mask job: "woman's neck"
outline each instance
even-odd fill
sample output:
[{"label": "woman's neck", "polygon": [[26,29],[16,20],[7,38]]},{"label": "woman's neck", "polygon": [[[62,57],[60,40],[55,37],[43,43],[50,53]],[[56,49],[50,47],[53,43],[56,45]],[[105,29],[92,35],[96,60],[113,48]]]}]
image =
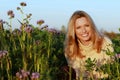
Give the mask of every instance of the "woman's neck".
[{"label": "woman's neck", "polygon": [[78,40],[80,41],[82,45],[87,46],[93,42],[89,40],[90,41],[82,41]]}]

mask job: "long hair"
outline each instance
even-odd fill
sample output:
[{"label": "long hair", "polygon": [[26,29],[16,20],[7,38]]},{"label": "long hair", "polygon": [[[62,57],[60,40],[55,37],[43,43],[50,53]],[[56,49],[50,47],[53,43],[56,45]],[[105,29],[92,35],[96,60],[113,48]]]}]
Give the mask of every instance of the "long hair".
[{"label": "long hair", "polygon": [[91,26],[92,30],[92,35],[91,39],[93,43],[93,49],[97,49],[95,50],[99,53],[101,50],[103,40],[103,36],[99,33],[92,19],[86,12],[82,11],[77,11],[75,12],[74,12],[70,19],[68,23],[68,27],[66,35],[65,44],[64,48],[65,52],[65,56],[71,59],[72,58],[77,56],[81,58],[85,57],[86,56],[82,54],[78,44],[77,38],[75,32],[75,23],[76,19],[83,17],[85,17],[87,19]]}]

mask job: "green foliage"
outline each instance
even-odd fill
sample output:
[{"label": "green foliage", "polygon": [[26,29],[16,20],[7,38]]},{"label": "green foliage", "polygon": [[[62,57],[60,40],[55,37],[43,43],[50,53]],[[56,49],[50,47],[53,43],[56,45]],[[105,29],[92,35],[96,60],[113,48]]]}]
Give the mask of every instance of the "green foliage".
[{"label": "green foliage", "polygon": [[[51,80],[55,79],[59,73],[60,71],[61,66],[66,65],[67,63],[64,56],[63,49],[63,43],[65,36],[62,32],[59,32],[58,34],[57,29],[55,33],[51,32],[50,32],[47,30],[39,30],[38,28],[34,28],[32,32],[30,33],[24,32],[26,31],[20,31],[22,32],[18,33],[19,30],[12,31],[15,33],[11,33],[7,30],[4,30],[4,31],[0,33],[1,36],[0,37],[1,38],[0,41],[1,47],[0,45],[0,50],[7,50],[8,52],[8,56],[7,56],[10,60],[11,62],[10,67],[11,65],[10,71],[12,71],[10,75],[13,77],[15,77],[16,73],[17,72],[22,69],[27,70],[31,72],[39,72],[41,74],[41,80],[42,80],[42,78],[46,78],[47,79],[49,75],[49,80],[51,77]],[[1,60],[1,65],[2,67],[0,68],[2,71],[6,71],[6,70],[7,64],[5,61],[6,61],[6,58]],[[4,76],[6,72],[4,72],[4,73],[0,75],[0,77],[4,77]],[[6,67],[2,68],[4,67],[2,65],[6,66]],[[7,78],[9,77],[7,76],[6,76]]]},{"label": "green foliage", "polygon": [[93,60],[90,59],[92,58],[88,58],[86,61],[86,65],[85,66],[88,71],[92,71],[94,69],[96,61],[95,59]]},{"label": "green foliage", "polygon": [[119,36],[116,38],[112,39],[112,40],[114,44],[113,46],[116,53],[120,53],[120,36]]}]

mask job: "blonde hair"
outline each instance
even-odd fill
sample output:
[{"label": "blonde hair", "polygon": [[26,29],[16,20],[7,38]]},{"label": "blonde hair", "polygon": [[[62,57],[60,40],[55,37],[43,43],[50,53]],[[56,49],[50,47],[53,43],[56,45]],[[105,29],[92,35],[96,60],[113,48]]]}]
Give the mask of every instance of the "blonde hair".
[{"label": "blonde hair", "polygon": [[97,49],[95,50],[99,53],[101,50],[103,40],[103,36],[99,33],[92,19],[91,18],[86,12],[82,11],[77,11],[75,12],[74,12],[70,19],[68,23],[68,27],[66,36],[64,49],[65,51],[65,56],[71,59],[73,57],[79,56],[81,58],[85,57],[81,52],[81,51],[78,44],[77,38],[75,33],[75,29],[74,28],[76,19],[83,17],[85,17],[90,23],[92,30],[93,34],[92,32],[92,37],[91,37],[93,44],[93,49]]}]

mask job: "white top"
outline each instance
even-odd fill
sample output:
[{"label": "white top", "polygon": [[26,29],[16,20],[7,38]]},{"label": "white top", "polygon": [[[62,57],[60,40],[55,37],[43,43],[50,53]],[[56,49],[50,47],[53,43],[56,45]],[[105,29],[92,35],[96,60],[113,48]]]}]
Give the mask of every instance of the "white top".
[{"label": "white top", "polygon": [[[84,74],[82,73],[86,70],[85,66],[86,62],[85,61],[89,58],[92,60],[96,59],[97,62],[96,65],[100,65],[102,63],[103,64],[107,62],[110,58],[111,57],[106,54],[106,50],[108,50],[109,49],[112,53],[113,51],[113,49],[111,40],[106,37],[104,37],[102,48],[102,51],[99,53],[98,54],[94,48],[93,50],[93,44],[92,43],[86,46],[80,43],[82,42],[79,41],[80,48],[82,49],[82,54],[85,55],[85,58],[82,59],[78,57],[73,58],[73,59],[68,61],[67,59],[69,66],[71,66],[74,70],[75,68],[76,74],[77,77],[81,75],[80,73]],[[101,78],[107,75],[100,75],[100,73],[93,70],[93,74],[94,74]]]}]

